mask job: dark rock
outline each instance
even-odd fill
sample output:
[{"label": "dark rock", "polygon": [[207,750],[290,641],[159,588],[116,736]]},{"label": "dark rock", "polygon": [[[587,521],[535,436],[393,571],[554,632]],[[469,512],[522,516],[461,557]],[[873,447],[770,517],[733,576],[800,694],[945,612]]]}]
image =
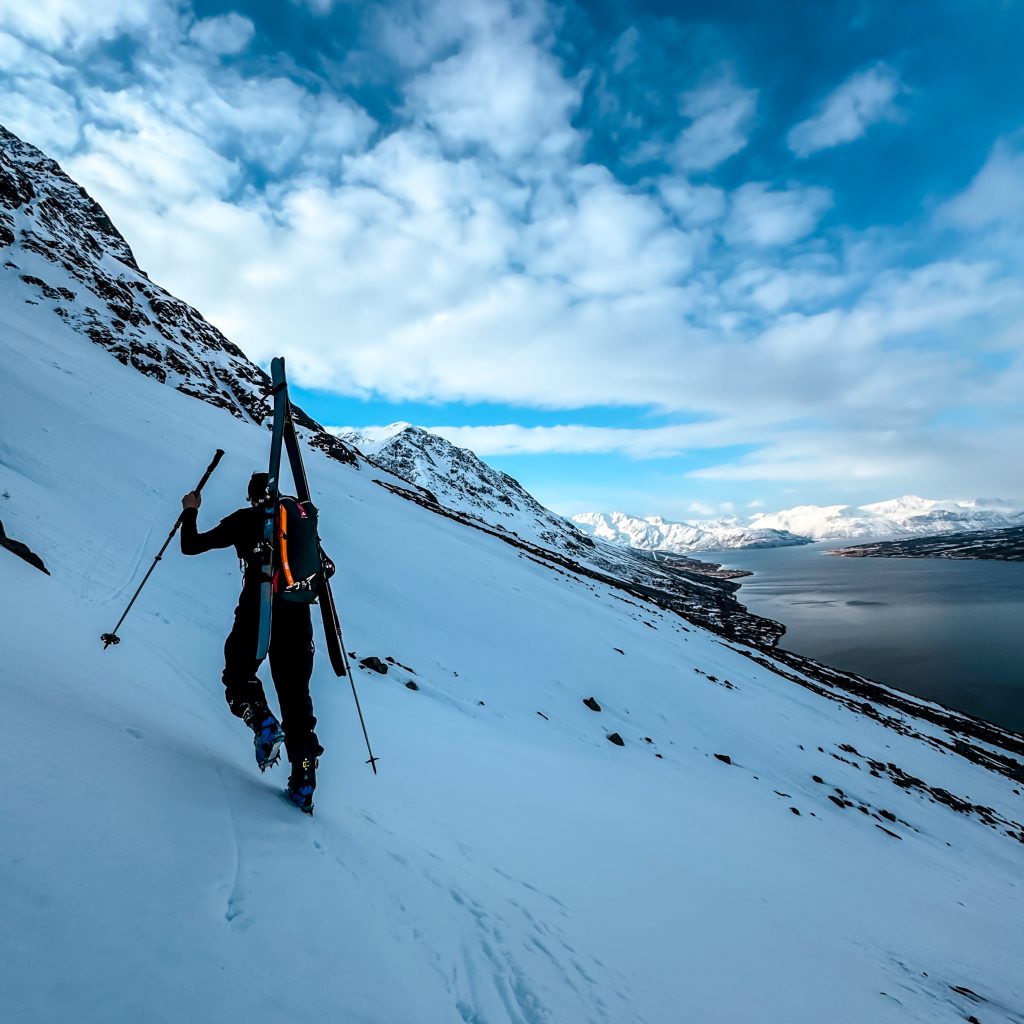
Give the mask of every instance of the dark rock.
[{"label": "dark rock", "polygon": [[953,986],[949,986],[952,991],[978,1002],[982,1001],[982,997],[970,989],[964,986],[957,985]]},{"label": "dark rock", "polygon": [[823,784],[823,780],[820,776],[816,775],[812,775],[812,779],[815,783],[819,784]]},{"label": "dark rock", "polygon": [[41,558],[24,543],[8,538],[2,523],[0,521],[0,546],[8,550],[45,574],[51,575]]},{"label": "dark rock", "polygon": [[537,714],[545,720],[548,721],[549,719],[547,715],[540,711],[537,711]]},{"label": "dark rock", "polygon": [[615,647],[611,648],[619,653],[624,655],[624,651],[621,649],[617,647]]},{"label": "dark rock", "polygon": [[837,805],[841,809],[845,807],[845,803],[842,799],[831,794],[829,794],[828,799]]},{"label": "dark rock", "polygon": [[645,742],[649,744],[653,744],[653,742],[652,738],[648,736],[649,737],[644,737]]},{"label": "dark rock", "polygon": [[655,757],[659,759],[663,759],[663,755],[659,753],[657,753],[656,752]]},{"label": "dark rock", "polygon": [[733,764],[730,756],[725,754],[715,753],[714,756],[717,759],[728,765]]},{"label": "dark rock", "polygon": [[792,806],[789,808],[793,814],[799,816],[801,812],[795,807]]},{"label": "dark rock", "polygon": [[594,697],[589,697],[583,700],[584,705],[595,712],[599,712],[602,710],[600,705]]},{"label": "dark rock", "polygon": [[614,732],[606,737],[612,743],[619,746],[624,746],[624,741],[620,735],[616,732]]},{"label": "dark rock", "polygon": [[418,684],[414,681],[410,680],[405,683],[406,688],[412,690],[419,690]]},{"label": "dark rock", "polygon": [[360,667],[382,674],[387,674],[389,668],[387,664],[380,659],[374,656],[370,656],[361,660],[359,663]]}]

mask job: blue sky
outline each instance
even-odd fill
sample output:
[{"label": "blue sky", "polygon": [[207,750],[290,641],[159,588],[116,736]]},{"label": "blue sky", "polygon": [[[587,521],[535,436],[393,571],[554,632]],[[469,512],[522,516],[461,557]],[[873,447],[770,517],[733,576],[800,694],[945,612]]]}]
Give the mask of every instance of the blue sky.
[{"label": "blue sky", "polygon": [[198,308],[259,363],[285,353],[298,400],[324,424],[360,427],[404,420],[435,429],[517,477],[544,502],[564,514],[595,509],[688,518],[810,503],[869,502],[901,494],[1024,498],[1024,283],[1024,79],[1017,50],[1024,35],[1024,5],[1014,0],[624,3],[556,4],[525,0],[364,3],[327,0],[107,0],[100,8],[68,0],[0,1],[0,122],[57,158],[108,210],[153,278]]}]

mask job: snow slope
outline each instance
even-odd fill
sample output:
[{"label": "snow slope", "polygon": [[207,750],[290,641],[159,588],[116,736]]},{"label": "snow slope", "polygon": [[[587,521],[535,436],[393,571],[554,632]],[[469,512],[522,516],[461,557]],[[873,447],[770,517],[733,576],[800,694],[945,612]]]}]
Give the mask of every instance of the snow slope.
[{"label": "snow slope", "polygon": [[221,647],[240,579],[230,551],[185,560],[172,545],[121,630],[122,644],[104,652],[98,635],[112,627],[216,447],[227,454],[204,492],[203,527],[240,505],[249,473],[266,462],[266,429],[139,373],[84,337],[13,272],[0,276],[0,520],[45,559],[51,578],[0,549],[0,698],[4,712],[0,857],[0,1000],[5,1020],[38,1024],[67,1021],[248,1022],[255,1020],[505,1024],[731,1022],[1017,1022],[1024,1020],[1021,741],[919,701],[855,698],[763,653],[702,630],[656,604],[415,504],[375,481],[386,476],[309,451],[306,464],[321,511],[325,547],[340,565],[335,587],[350,652],[395,659],[388,676],[359,671],[357,681],[382,774],[371,775],[348,688],[319,656],[312,684],[324,747],[315,818],[307,820],[279,799],[282,769],[259,775],[245,728],[227,713],[220,690]]}]

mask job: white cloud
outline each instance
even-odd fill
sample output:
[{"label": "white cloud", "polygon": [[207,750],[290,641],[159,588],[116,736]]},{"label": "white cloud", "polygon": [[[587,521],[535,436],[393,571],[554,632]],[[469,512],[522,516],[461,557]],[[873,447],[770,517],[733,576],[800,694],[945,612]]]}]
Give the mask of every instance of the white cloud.
[{"label": "white cloud", "polygon": [[[0,98],[0,117],[49,147],[108,210],[153,278],[194,304],[258,361],[284,351],[297,384],[401,400],[508,402],[563,410],[592,405],[653,405],[702,417],[702,422],[643,430],[610,430],[567,423],[560,427],[443,428],[457,442],[485,452],[616,452],[638,459],[754,442],[767,446],[759,459],[719,468],[740,478],[788,479],[827,464],[829,436],[875,430],[879,438],[919,437],[940,410],[987,398],[1011,405],[1019,377],[979,370],[971,356],[991,334],[1018,338],[1024,300],[1012,276],[989,258],[949,260],[913,270],[894,270],[895,233],[885,230],[807,241],[832,201],[827,190],[764,181],[745,184],[730,195],[713,184],[696,184],[681,173],[633,185],[582,159],[573,120],[580,89],[552,54],[551,27],[535,2],[514,9],[495,0],[454,5],[441,0],[440,15],[423,3],[389,10],[414,15],[402,43],[406,105],[395,121],[381,127],[335,85],[294,81],[275,71],[254,77],[198,48],[187,20],[164,22],[162,47],[139,50],[134,76],[90,85],[75,70],[76,53],[0,37],[0,54],[13,84]],[[683,100],[690,120],[681,157],[697,172],[741,149],[753,122],[754,93],[722,78]],[[971,187],[942,214],[961,226],[997,227],[996,209],[1018,210],[1016,149],[1008,142],[996,150]],[[905,466],[879,442],[841,452],[831,476]],[[784,446],[810,420],[821,441],[807,452]]]},{"label": "white cloud", "polygon": [[198,20],[190,29],[189,36],[203,48],[216,55],[231,55],[238,54],[246,48],[254,35],[255,29],[252,21],[234,12],[225,15]]},{"label": "white cloud", "polygon": [[738,267],[735,273],[721,284],[723,293],[735,305],[748,305],[771,314],[795,307],[810,307],[830,302],[849,290],[855,284],[855,279],[837,271],[833,261],[812,258],[805,260],[795,260],[785,267],[772,263],[746,262]]},{"label": "white cloud", "polygon": [[123,34],[152,35],[174,25],[177,15],[177,4],[167,0],[105,0],[101,3],[84,3],[79,0],[31,0],[31,2],[0,2],[0,27],[25,40],[51,48],[67,48],[73,51],[83,50],[100,40],[109,40]]},{"label": "white cloud", "polygon": [[[713,448],[733,443],[742,432],[737,424],[709,423],[650,428],[609,428],[570,424],[547,427],[526,427],[516,424],[485,426],[430,426],[426,429],[482,456],[538,454],[620,454],[637,459],[663,458],[691,450]],[[382,429],[378,427],[331,427],[335,432],[350,429],[372,431]]]},{"label": "white cloud", "polygon": [[579,133],[571,126],[571,118],[581,102],[581,85],[565,79],[555,58],[533,38],[539,30],[533,18],[520,19],[496,3],[480,11],[457,53],[437,62],[413,79],[405,91],[409,113],[419,122],[437,132],[445,142],[471,154],[475,147],[485,147],[503,161],[520,160],[527,156],[544,159],[563,158],[580,143]]},{"label": "white cloud", "polygon": [[764,247],[787,245],[804,237],[814,231],[820,218],[833,204],[831,191],[821,187],[796,185],[783,189],[773,189],[768,182],[751,182],[740,187],[731,195],[731,210],[723,232],[727,240],[734,246],[750,245]]},{"label": "white cloud", "polygon": [[1006,446],[1017,451],[1024,442],[1024,427],[1018,424],[996,430],[912,432],[869,430],[846,434],[809,431],[779,438],[762,450],[737,461],[687,473],[690,480],[814,485],[818,489],[838,484],[837,495],[844,489],[850,494],[877,493],[897,493],[911,479],[923,493],[971,495],[991,493],[993,486],[1000,495],[1024,497],[1024,472],[1018,460],[1011,465],[1005,458]]},{"label": "white cloud", "polygon": [[1024,150],[1019,135],[1015,140],[1003,139],[996,144],[986,162],[965,191],[947,203],[939,213],[942,218],[962,228],[970,230],[982,228],[1002,222],[1024,221]]},{"label": "white cloud", "polygon": [[674,145],[672,156],[676,166],[687,171],[706,171],[715,167],[744,148],[753,125],[756,108],[757,93],[736,83],[728,73],[722,71],[716,80],[684,94],[680,99],[681,113],[691,120]]},{"label": "white cloud", "polygon": [[896,116],[895,100],[903,89],[898,72],[882,62],[850,77],[824,100],[815,114],[792,128],[787,137],[788,146],[798,157],[806,157],[816,152],[853,141],[861,137],[872,125],[884,120],[893,120]]},{"label": "white cloud", "polygon": [[666,177],[657,181],[657,188],[666,206],[688,227],[701,227],[718,221],[724,216],[727,204],[725,190],[711,185],[695,185],[685,179],[676,177]]}]

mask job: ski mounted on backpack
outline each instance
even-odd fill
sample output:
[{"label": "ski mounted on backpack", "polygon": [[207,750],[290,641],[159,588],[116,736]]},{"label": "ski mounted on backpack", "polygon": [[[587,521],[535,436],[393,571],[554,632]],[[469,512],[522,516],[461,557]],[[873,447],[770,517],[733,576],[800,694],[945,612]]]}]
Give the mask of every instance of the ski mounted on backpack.
[{"label": "ski mounted on backpack", "polygon": [[[257,657],[262,661],[269,649],[275,592],[283,599],[319,604],[331,664],[337,676],[348,676],[369,755],[368,763],[376,775],[376,758],[373,754],[343,641],[340,622],[329,581],[336,567],[321,549],[317,532],[318,513],[312,501],[288,397],[284,359],[276,356],[271,363],[271,388],[268,394],[273,396],[274,408],[267,492],[263,508],[264,524],[262,547],[261,594]],[[297,497],[281,496],[279,483],[282,441],[286,449]]]}]

